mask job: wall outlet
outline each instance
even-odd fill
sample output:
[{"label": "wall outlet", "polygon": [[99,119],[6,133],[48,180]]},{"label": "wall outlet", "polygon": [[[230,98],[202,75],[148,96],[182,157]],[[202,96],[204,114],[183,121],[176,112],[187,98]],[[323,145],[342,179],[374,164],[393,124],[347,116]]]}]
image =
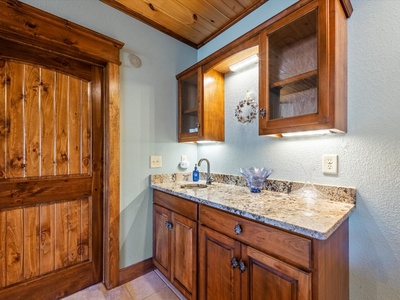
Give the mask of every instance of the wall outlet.
[{"label": "wall outlet", "polygon": [[162,156],[150,156],[150,168],[161,168],[162,166]]},{"label": "wall outlet", "polygon": [[327,155],[323,155],[322,160],[322,170],[323,174],[333,175],[337,175],[338,173],[338,155],[334,154],[331,154]]}]

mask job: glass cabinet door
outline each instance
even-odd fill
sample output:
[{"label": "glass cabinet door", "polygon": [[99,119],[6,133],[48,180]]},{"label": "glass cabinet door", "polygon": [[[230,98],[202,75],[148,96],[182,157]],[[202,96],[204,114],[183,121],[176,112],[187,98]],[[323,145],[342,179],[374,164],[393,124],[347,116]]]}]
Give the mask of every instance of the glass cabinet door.
[{"label": "glass cabinet door", "polygon": [[199,129],[199,111],[198,107],[199,103],[199,93],[201,88],[199,85],[199,72],[195,72],[190,74],[184,78],[179,79],[179,134],[180,138],[186,135],[193,136],[193,135],[197,136]]},{"label": "glass cabinet door", "polygon": [[269,99],[268,116],[269,120],[294,117],[318,113],[318,55],[317,32],[317,9],[307,14],[273,32],[267,36],[268,70],[268,79]]}]

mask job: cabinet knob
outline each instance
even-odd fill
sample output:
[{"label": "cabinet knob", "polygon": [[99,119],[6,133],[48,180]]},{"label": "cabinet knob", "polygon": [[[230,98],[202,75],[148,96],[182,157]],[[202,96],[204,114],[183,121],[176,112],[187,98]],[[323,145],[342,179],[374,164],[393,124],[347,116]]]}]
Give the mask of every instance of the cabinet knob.
[{"label": "cabinet knob", "polygon": [[245,272],[246,268],[247,269],[242,259],[240,259],[239,264],[239,269],[241,272],[241,273]]},{"label": "cabinet knob", "polygon": [[234,232],[238,235],[242,233],[242,227],[238,224],[236,224],[234,228]]},{"label": "cabinet knob", "polygon": [[262,107],[259,111],[259,113],[262,118],[266,117],[266,110],[263,108]]},{"label": "cabinet knob", "polygon": [[174,225],[170,222],[167,221],[166,220],[165,225],[168,230],[172,230],[173,226]]},{"label": "cabinet knob", "polygon": [[239,265],[239,264],[234,256],[231,260],[231,265],[234,269],[238,267]]}]

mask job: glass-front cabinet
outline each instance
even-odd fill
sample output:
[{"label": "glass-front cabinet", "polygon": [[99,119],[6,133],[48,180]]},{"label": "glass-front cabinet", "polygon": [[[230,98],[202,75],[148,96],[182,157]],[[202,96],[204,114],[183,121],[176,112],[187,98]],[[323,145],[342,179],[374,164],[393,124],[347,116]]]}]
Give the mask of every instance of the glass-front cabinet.
[{"label": "glass-front cabinet", "polygon": [[281,136],[286,133],[315,130],[329,130],[333,132],[347,132],[347,57],[346,16],[338,0],[320,0],[314,1],[277,21],[260,33],[260,101],[259,134]]},{"label": "glass-front cabinet", "polygon": [[177,76],[178,82],[178,142],[224,141],[224,75],[216,70],[211,69],[203,73],[203,67],[198,67],[192,68]]},{"label": "glass-front cabinet", "polygon": [[199,119],[199,111],[198,102],[202,95],[202,86],[201,81],[202,75],[200,72],[200,68],[199,68],[187,74],[178,80],[179,102],[179,138],[183,141],[192,141],[198,138],[199,130],[200,126]]}]

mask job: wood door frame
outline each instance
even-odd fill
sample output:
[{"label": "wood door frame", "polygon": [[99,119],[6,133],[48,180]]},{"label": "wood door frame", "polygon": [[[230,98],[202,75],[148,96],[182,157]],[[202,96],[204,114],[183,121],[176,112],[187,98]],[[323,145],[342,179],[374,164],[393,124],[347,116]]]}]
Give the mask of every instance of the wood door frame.
[{"label": "wood door frame", "polygon": [[[109,290],[119,285],[119,244],[120,224],[119,220],[120,212],[120,117],[119,94],[119,51],[123,47],[123,43],[18,1],[14,0],[0,0],[0,42],[16,46],[36,57],[48,66],[69,73],[78,71],[80,63],[103,67],[103,74],[102,101],[104,101],[103,122],[104,149],[103,176],[103,205],[104,209],[103,222],[103,282]],[[5,50],[0,54],[12,57],[12,53]]]}]

